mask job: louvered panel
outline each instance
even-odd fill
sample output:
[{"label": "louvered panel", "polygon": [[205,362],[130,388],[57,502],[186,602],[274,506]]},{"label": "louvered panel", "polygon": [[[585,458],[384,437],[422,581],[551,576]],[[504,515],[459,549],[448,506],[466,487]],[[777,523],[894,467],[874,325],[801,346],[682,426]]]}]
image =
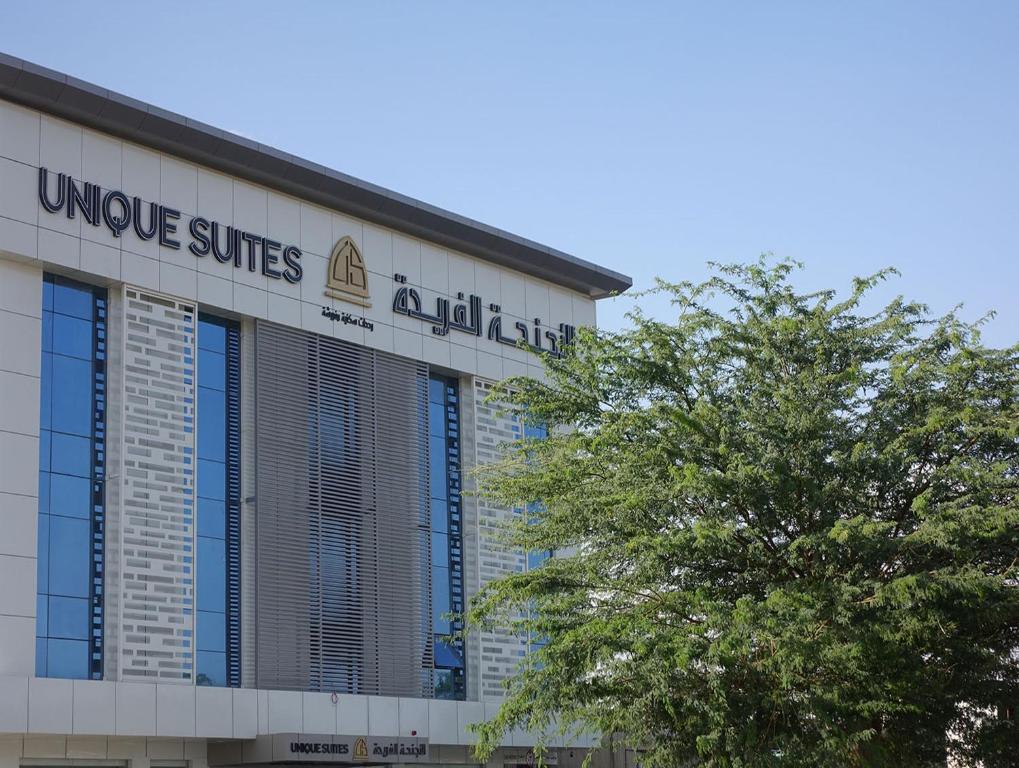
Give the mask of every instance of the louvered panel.
[{"label": "louvered panel", "polygon": [[375,509],[368,475],[374,443],[374,427],[371,408],[372,359],[369,351],[317,336],[320,351],[318,389],[320,494],[319,521],[321,533],[318,543],[321,561],[321,627],[318,639],[321,651],[317,689],[353,692],[376,685],[374,671],[366,661],[374,647],[366,641],[365,612],[359,600],[363,592],[374,588],[374,572],[370,567],[368,554],[375,539]]},{"label": "louvered panel", "polygon": [[421,670],[431,668],[428,516],[424,408],[427,392],[427,366],[324,337],[259,322],[256,336],[257,444],[257,685],[263,687],[417,696],[431,692]]},{"label": "louvered panel", "polygon": [[257,601],[257,543],[254,499],[257,493],[256,442],[256,424],[254,319],[242,321],[240,362],[241,366],[240,386],[241,424],[241,507],[241,555],[240,559],[241,577],[240,593],[241,599],[241,683],[243,687],[253,688],[257,677],[256,665]]},{"label": "louvered panel", "polygon": [[256,660],[257,684],[270,683],[272,688],[308,688],[312,669],[311,620],[319,612],[312,606],[313,566],[309,544],[318,532],[311,529],[312,510],[318,507],[318,493],[311,480],[318,477],[317,459],[308,448],[317,438],[308,432],[317,421],[308,382],[317,358],[314,342],[303,334],[274,327],[257,335],[256,385],[258,402],[256,520],[257,583]]},{"label": "louvered panel", "polygon": [[427,481],[427,433],[426,410],[428,372],[426,366],[389,355],[376,354],[376,417],[378,425],[378,446],[375,463],[379,542],[377,562],[380,595],[386,606],[378,615],[379,655],[383,664],[393,668],[381,680],[380,694],[405,695],[407,690],[421,690],[424,679],[422,668],[429,670],[423,695],[430,696],[432,659],[429,515]]}]

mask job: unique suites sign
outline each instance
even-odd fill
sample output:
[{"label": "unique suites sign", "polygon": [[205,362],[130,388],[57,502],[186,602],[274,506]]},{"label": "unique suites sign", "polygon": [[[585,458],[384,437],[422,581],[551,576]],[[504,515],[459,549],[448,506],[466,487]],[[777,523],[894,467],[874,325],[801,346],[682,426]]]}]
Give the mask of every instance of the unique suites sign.
[{"label": "unique suites sign", "polygon": [[[47,168],[39,168],[38,198],[47,212],[54,214],[64,213],[69,220],[79,216],[94,227],[105,226],[115,238],[131,230],[141,241],[156,238],[161,246],[177,250],[181,248],[184,234],[178,231],[181,212],[167,205],[144,201],[136,196],[130,197],[120,190],[104,190],[99,184],[80,182],[61,172],[52,182]],[[221,263],[233,263],[235,268],[245,268],[274,279],[283,279],[290,283],[299,283],[303,274],[300,249],[294,245],[285,245],[268,237],[239,229],[199,215],[192,218],[188,226],[188,250],[197,257],[211,256]]]},{"label": "unique suites sign", "polygon": [[[94,227],[106,227],[115,238],[130,233],[144,241],[156,239],[160,246],[177,250],[186,247],[197,258],[212,257],[218,262],[296,284],[303,278],[300,248],[199,215],[190,219],[185,232],[180,231],[181,211],[162,203],[148,202],[115,189],[105,189],[91,182],[80,182],[65,173],[51,174],[47,168],[39,168],[38,198],[45,211],[55,215],[63,214],[69,219],[81,218]],[[418,320],[430,327],[433,334],[444,338],[454,331],[551,357],[562,357],[574,342],[575,328],[566,322],[552,325],[537,317],[527,321],[503,315],[499,303],[485,302],[481,296],[459,292],[454,299],[437,296],[434,312],[429,310],[420,290],[407,284],[406,275],[394,274],[393,313]],[[324,296],[361,308],[350,312],[323,305],[322,315],[332,321],[374,330],[374,324],[362,315],[371,305],[368,268],[355,240],[344,235],[334,246],[330,255]]]},{"label": "unique suites sign", "polygon": [[359,735],[345,735],[279,733],[259,736],[251,740],[209,743],[208,760],[210,766],[309,763],[358,764],[375,765],[391,763],[420,763],[429,761],[429,739],[421,737],[378,737]]}]

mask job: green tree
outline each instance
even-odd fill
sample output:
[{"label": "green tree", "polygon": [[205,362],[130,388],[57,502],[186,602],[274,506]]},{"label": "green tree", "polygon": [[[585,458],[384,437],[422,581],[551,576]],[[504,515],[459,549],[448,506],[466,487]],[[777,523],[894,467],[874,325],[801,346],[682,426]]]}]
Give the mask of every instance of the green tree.
[{"label": "green tree", "polygon": [[626,331],[580,334],[573,355],[547,362],[547,383],[522,378],[505,381],[494,396],[525,420],[550,427],[549,438],[515,443],[502,461],[479,470],[479,493],[503,505],[541,499],[541,510],[505,533],[509,546],[571,554],[488,584],[468,607],[469,628],[504,626],[547,640],[521,667],[496,718],[480,727],[479,753],[489,755],[506,730],[519,726],[548,734],[577,727],[621,737],[644,750],[644,765],[678,765],[697,757],[704,766],[925,766],[953,756],[963,764],[1016,765],[1019,743],[1015,721],[996,716],[1000,707],[1018,702],[1019,599],[1016,580],[1019,545],[1019,346],[996,350],[982,346],[977,325],[963,322],[955,313],[934,318],[924,305],[897,300],[871,315],[860,304],[887,272],[855,281],[851,295],[840,302],[833,291],[799,294],[790,281],[797,265],[762,261],[746,266],[713,266],[714,277],[701,285],[659,283],[677,311],[674,323],[659,322],[635,310]]}]

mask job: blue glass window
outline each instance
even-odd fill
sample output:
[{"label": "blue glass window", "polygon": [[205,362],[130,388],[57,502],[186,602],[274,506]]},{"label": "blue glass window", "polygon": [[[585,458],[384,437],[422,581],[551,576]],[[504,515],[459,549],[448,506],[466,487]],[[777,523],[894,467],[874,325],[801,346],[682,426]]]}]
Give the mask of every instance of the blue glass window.
[{"label": "blue glass window", "polygon": [[433,632],[439,635],[450,635],[450,620],[445,616],[451,611],[450,598],[450,579],[449,568],[432,565],[432,582]]},{"label": "blue glass window", "polygon": [[41,352],[38,556],[37,567],[36,675],[81,679],[101,679],[103,656],[103,593],[102,584],[105,520],[104,498],[105,460],[106,291],[53,275],[44,276]]},{"label": "blue glass window", "polygon": [[51,430],[68,434],[92,437],[93,427],[92,405],[95,386],[93,379],[93,365],[86,361],[52,354],[52,371],[50,413],[51,413]]},{"label": "blue glass window", "polygon": [[224,687],[234,684],[228,682],[226,671],[226,653],[205,651],[199,650],[196,655],[197,667],[197,685],[204,685]]},{"label": "blue glass window", "polygon": [[199,497],[198,502],[198,537],[206,537],[225,541],[226,535],[226,501]]},{"label": "blue glass window", "polygon": [[49,480],[49,505],[48,510],[51,514],[86,519],[90,519],[91,493],[91,479],[87,478],[50,473]]},{"label": "blue glass window", "polygon": [[77,640],[55,639],[51,638],[47,642],[47,676],[57,678],[86,679],[89,666],[89,643],[85,640]]},{"label": "blue glass window", "polygon": [[466,692],[463,640],[452,636],[463,628],[462,622],[454,616],[463,612],[462,526],[460,512],[460,465],[458,383],[455,378],[432,374],[429,379],[427,415],[430,474],[429,482],[432,577],[432,623],[434,668],[432,672],[433,695],[437,698],[464,700]]},{"label": "blue glass window", "polygon": [[197,651],[213,651],[225,653],[226,647],[225,612],[219,612],[199,610],[197,616]]},{"label": "blue glass window", "polygon": [[[198,493],[199,499],[207,499],[224,501],[226,497],[226,467],[225,462],[219,461],[205,460],[202,456],[201,450],[199,450],[198,469]],[[208,431],[208,427],[203,425],[199,415],[199,432]]]},{"label": "blue glass window", "polygon": [[50,638],[79,639],[88,635],[89,631],[89,605],[87,599],[50,596],[49,601],[48,629]]},{"label": "blue glass window", "polygon": [[197,526],[198,533],[196,578],[197,604],[195,651],[196,681],[199,685],[240,686],[240,636],[239,615],[240,597],[239,534],[240,520],[239,493],[239,332],[236,323],[208,315],[200,315],[198,328],[197,399]]},{"label": "blue glass window", "polygon": [[[200,348],[198,354],[198,366],[200,386],[209,389],[224,391],[226,386],[226,372],[225,355]],[[200,333],[202,327],[200,322]]]},{"label": "blue glass window", "polygon": [[225,613],[226,607],[226,571],[225,540],[202,536],[198,538],[197,601],[198,611],[213,611]]},{"label": "blue glass window", "polygon": [[[224,439],[224,434],[226,421],[226,392],[200,386],[198,392],[198,409],[201,414],[202,423],[208,428],[202,429],[200,423],[198,433],[198,454],[201,459],[220,462],[226,462],[226,443]],[[199,372],[199,377],[203,376],[201,366]],[[224,425],[222,429],[216,428],[220,424]],[[223,485],[225,493],[225,481],[221,481]]]},{"label": "blue glass window", "polygon": [[51,455],[47,461],[48,467],[51,472],[86,478],[91,478],[91,464],[92,444],[90,438],[58,433],[49,433],[48,443],[51,450]]},{"label": "blue glass window", "polygon": [[81,359],[91,362],[92,356],[93,326],[91,317],[87,320],[54,314],[52,324],[52,331],[53,335],[52,346],[53,353]]},{"label": "blue glass window", "polygon": [[79,597],[90,597],[91,546],[91,528],[89,519],[75,519],[57,515],[49,515],[49,594]]}]

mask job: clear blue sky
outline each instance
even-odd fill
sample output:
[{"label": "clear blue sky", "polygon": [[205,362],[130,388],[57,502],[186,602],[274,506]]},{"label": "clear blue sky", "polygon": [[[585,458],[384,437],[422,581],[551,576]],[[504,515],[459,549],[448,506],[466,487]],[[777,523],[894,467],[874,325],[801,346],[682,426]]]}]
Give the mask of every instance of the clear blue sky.
[{"label": "clear blue sky", "polygon": [[[881,296],[903,293],[943,311],[962,301],[968,318],[998,309],[984,336],[989,343],[1008,344],[1019,338],[1019,2],[748,2],[744,3],[422,2],[279,3],[14,2],[3,9],[0,49],[238,133],[625,272],[645,288],[656,274],[673,280],[702,278],[707,260],[746,261],[767,250],[806,262],[803,287],[846,286],[850,277],[893,264],[904,272]],[[619,326],[625,301],[602,302],[600,324]],[[663,317],[667,308],[651,301],[650,308]]]}]

